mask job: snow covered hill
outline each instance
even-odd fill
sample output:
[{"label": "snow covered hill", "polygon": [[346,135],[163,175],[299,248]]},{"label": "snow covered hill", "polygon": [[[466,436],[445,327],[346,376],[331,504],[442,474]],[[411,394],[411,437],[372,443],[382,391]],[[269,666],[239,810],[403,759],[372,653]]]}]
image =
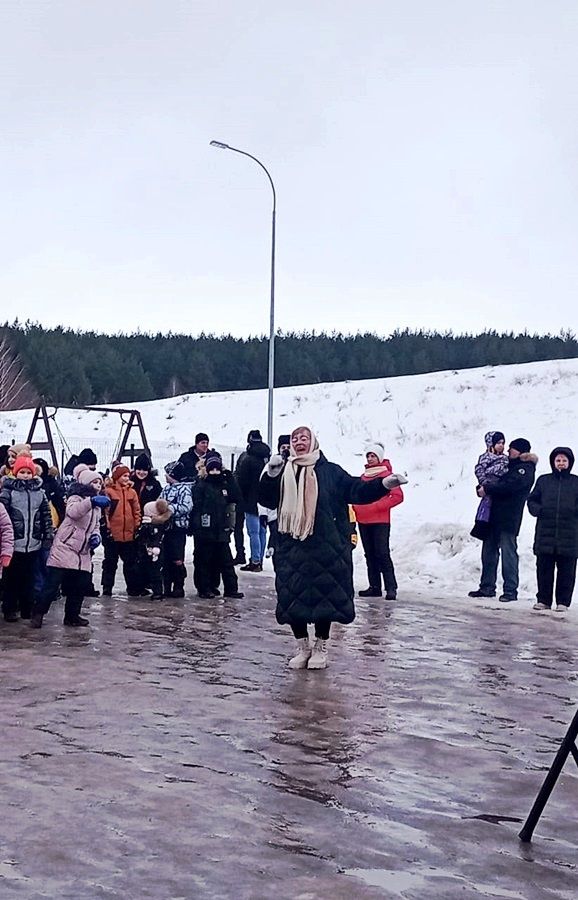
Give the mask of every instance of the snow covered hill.
[{"label": "snow covered hill", "polygon": [[[507,439],[526,436],[540,459],[538,473],[548,470],[548,452],[559,443],[578,448],[578,360],[564,360],[383,379],[281,388],[275,392],[275,434],[291,431],[296,425],[307,424],[316,431],[325,454],[354,474],[362,472],[364,443],[380,439],[396,470],[407,472],[410,482],[405,491],[406,503],[394,510],[392,543],[402,591],[432,584],[437,591],[447,588],[454,597],[477,584],[480,544],[469,536],[477,501],[474,492],[473,465],[483,448],[483,434],[488,430],[503,430]],[[266,426],[266,391],[247,391],[183,396],[138,404],[157,466],[179,455],[200,429],[208,432],[214,445],[226,451],[243,448],[248,429]],[[119,431],[118,415],[60,410],[54,419],[71,450],[93,445],[103,466],[109,463]],[[534,559],[530,551],[533,522],[527,515],[520,538],[522,589],[534,594]],[[0,441],[24,440],[32,412],[0,413]],[[362,563],[362,550],[357,549],[356,562]],[[359,582],[363,583],[363,565],[359,566]]]}]

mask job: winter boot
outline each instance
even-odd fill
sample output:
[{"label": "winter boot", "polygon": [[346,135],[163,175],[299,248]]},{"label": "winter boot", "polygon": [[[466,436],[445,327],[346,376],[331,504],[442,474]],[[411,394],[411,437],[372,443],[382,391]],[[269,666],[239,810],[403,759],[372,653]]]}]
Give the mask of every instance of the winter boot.
[{"label": "winter boot", "polygon": [[43,624],[43,614],[36,613],[31,616],[30,623],[30,627],[34,629],[41,629]]},{"label": "winter boot", "polygon": [[326,639],[316,638],[315,641],[310,659],[307,667],[310,669],[326,669],[328,662],[328,640]]},{"label": "winter boot", "polygon": [[386,592],[385,600],[395,601],[397,598],[397,592],[392,590]]},{"label": "winter boot", "polygon": [[62,625],[69,627],[84,627],[89,626],[89,620],[80,616],[76,616],[75,618],[65,618]]},{"label": "winter boot", "polygon": [[358,597],[382,597],[382,592],[380,588],[371,586],[366,589],[358,591]]},{"label": "winter boot", "polygon": [[295,670],[307,668],[310,659],[312,655],[312,651],[308,637],[296,640],[299,646],[298,653],[289,660],[288,667]]},{"label": "winter boot", "polygon": [[244,597],[244,593],[239,591],[232,591],[224,594],[224,598],[239,599],[243,599]]},{"label": "winter boot", "polygon": [[246,558],[244,554],[237,554],[233,560],[233,564],[234,566],[241,565],[245,565],[246,563]]},{"label": "winter boot", "polygon": [[495,592],[488,593],[479,589],[477,590],[473,590],[468,593],[468,596],[474,598],[495,598]]},{"label": "winter boot", "polygon": [[241,566],[241,571],[252,572],[262,572],[262,563],[255,562],[251,561],[247,565]]},{"label": "winter boot", "polygon": [[538,601],[532,606],[533,610],[541,611],[545,610],[549,610],[552,608],[546,604],[542,602]]}]

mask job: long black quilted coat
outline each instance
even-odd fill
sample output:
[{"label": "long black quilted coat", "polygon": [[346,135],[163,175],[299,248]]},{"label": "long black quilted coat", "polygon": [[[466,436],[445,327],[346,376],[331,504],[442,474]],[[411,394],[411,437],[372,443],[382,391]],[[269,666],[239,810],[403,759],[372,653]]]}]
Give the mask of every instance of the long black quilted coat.
[{"label": "long black quilted coat", "polygon": [[[348,507],[349,503],[362,504],[374,502],[388,493],[380,479],[362,482],[360,478],[352,477],[336,464],[330,462],[321,454],[315,468],[318,484],[318,499],[313,534],[302,542],[280,532],[275,552],[277,604],[276,617],[279,624],[299,625],[325,620],[348,624],[355,619],[351,534]],[[265,471],[259,484],[259,503],[268,508],[275,509],[279,503],[281,476],[271,479]]]},{"label": "long black quilted coat", "polygon": [[[578,558],[578,477],[571,474],[571,469],[574,462],[574,455],[569,448],[558,447],[550,455],[552,474],[543,475],[539,477],[533,490],[528,499],[528,508],[531,514],[537,517],[534,545],[534,554],[554,554],[570,557]],[[570,463],[569,469],[559,472],[554,469],[553,459],[560,453],[566,454]]]}]

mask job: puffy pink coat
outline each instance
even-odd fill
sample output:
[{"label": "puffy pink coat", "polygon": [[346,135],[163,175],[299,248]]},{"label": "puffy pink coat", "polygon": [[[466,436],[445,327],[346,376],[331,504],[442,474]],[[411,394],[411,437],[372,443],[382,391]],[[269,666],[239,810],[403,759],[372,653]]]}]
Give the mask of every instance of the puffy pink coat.
[{"label": "puffy pink coat", "polygon": [[48,566],[65,569],[72,569],[90,572],[91,568],[91,558],[89,544],[90,537],[94,534],[99,534],[99,528],[101,512],[91,504],[92,493],[82,496],[78,487],[79,493],[70,495],[67,500],[65,518],[56,533],[47,562]]},{"label": "puffy pink coat", "polygon": [[[3,504],[0,504],[0,557],[12,557],[14,550],[14,535],[12,523],[9,515]],[[0,574],[3,569],[0,562]]]}]

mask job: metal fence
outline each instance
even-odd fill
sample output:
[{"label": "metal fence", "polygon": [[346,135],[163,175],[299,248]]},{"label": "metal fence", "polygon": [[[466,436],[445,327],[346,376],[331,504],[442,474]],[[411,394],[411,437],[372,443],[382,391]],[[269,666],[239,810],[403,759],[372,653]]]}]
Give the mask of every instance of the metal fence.
[{"label": "metal fence", "polygon": [[[66,446],[56,432],[53,436],[57,457],[62,471],[71,454],[78,454],[83,448],[90,447],[97,456],[99,470],[107,470],[114,458],[118,448],[118,441],[113,439],[90,437],[71,439],[66,439]],[[189,449],[190,442],[186,443],[154,441],[149,441],[153,466],[160,471],[168,462],[178,459],[182,453]],[[222,454],[224,465],[229,468],[234,468],[235,461],[244,448],[215,444],[213,448]],[[135,444],[130,444],[127,448],[128,452],[134,451],[133,458],[125,457],[124,461],[128,464],[135,459],[139,452],[134,450]],[[49,457],[46,452],[38,451],[36,455]]]}]

